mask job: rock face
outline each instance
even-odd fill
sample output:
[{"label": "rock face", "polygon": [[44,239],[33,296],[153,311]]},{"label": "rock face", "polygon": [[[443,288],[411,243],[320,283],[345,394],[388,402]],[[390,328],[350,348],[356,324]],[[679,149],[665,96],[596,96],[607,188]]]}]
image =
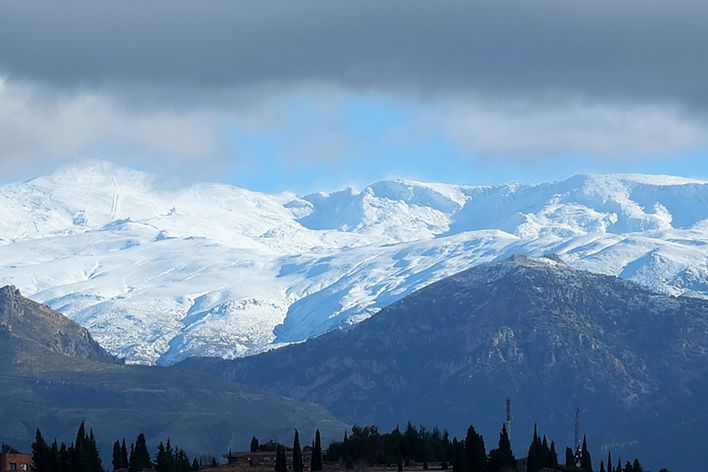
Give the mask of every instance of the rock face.
[{"label": "rock face", "polygon": [[48,307],[21,296],[20,291],[13,286],[0,287],[0,329],[4,330],[13,336],[36,344],[51,351],[71,357],[88,359],[99,362],[118,364],[123,362],[107,352],[93,339],[88,331],[75,322]]},{"label": "rock face", "polygon": [[518,253],[537,256],[557,252],[572,267],[618,276],[671,295],[708,296],[708,182],[667,176],[629,175],[580,175],[558,182],[488,186],[454,185],[397,180],[372,183],[362,189],[305,195],[261,193],[219,184],[173,185],[154,176],[99,161],[85,161],[61,169],[48,176],[0,186],[0,285],[14,284],[26,295],[61,312],[86,327],[105,349],[131,363],[170,365],[189,356],[241,357],[352,325],[422,287],[476,265]]},{"label": "rock face", "polygon": [[3,420],[2,439],[27,450],[38,426],[47,436],[70,442],[80,421],[85,420],[96,433],[102,451],[108,453],[113,441],[118,438],[134,439],[139,432],[145,432],[152,447],[170,437],[173,442],[193,453],[222,454],[230,448],[245,449],[252,435],[286,441],[292,440],[292,429],[298,427],[307,438],[319,427],[328,439],[339,438],[346,425],[335,419],[323,408],[225,382],[212,377],[170,368],[127,365],[106,353],[91,337],[85,329],[57,312],[23,297],[14,287],[0,288],[0,414]]},{"label": "rock face", "polygon": [[[673,471],[708,461],[708,454],[702,444],[708,421],[704,413],[708,404],[708,301],[686,297],[674,297],[652,292],[618,278],[575,270],[558,259],[515,256],[503,261],[483,264],[423,288],[382,310],[378,315],[346,331],[333,332],[300,344],[238,360],[191,359],[182,365],[275,392],[320,403],[345,420],[391,426],[409,421],[450,426],[459,434],[468,423],[478,424],[487,437],[494,438],[502,421],[506,396],[512,397],[514,421],[513,437],[518,454],[524,454],[534,421],[560,441],[571,445],[575,407],[582,409],[582,425],[599,455],[601,446],[611,448],[615,457],[644,456],[651,465],[668,465]],[[669,457],[671,444],[682,441],[688,452],[680,457]]]}]

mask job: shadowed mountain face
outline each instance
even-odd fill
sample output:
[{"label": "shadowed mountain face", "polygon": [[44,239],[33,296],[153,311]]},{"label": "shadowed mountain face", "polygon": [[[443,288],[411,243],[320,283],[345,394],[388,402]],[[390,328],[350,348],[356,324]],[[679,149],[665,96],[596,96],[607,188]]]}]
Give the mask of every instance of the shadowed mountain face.
[{"label": "shadowed mountain face", "polygon": [[123,362],[108,353],[93,339],[88,331],[77,323],[56,312],[48,307],[21,296],[20,292],[13,286],[0,287],[0,329],[15,337],[57,353],[72,357],[81,358],[102,362],[115,364]]},{"label": "shadowed mountain face", "polygon": [[108,354],[93,340],[87,331],[58,313],[23,297],[12,286],[0,289],[0,414],[3,421],[1,439],[24,449],[28,448],[34,436],[35,428],[40,427],[46,436],[66,441],[72,440],[79,423],[83,420],[95,431],[102,452],[108,453],[114,439],[122,437],[132,441],[140,431],[147,435],[151,449],[167,437],[190,452],[220,454],[231,448],[244,449],[253,434],[264,439],[292,440],[292,431],[296,426],[308,438],[318,426],[328,438],[339,438],[346,426],[321,408],[195,373],[169,368],[124,365]]},{"label": "shadowed mountain face", "polygon": [[[431,285],[384,309],[380,314],[348,330],[330,333],[305,343],[239,360],[193,359],[183,362],[184,366],[301,399],[315,400],[343,419],[355,422],[375,422],[389,427],[409,420],[447,426],[459,434],[468,423],[475,423],[492,441],[503,419],[505,397],[512,397],[514,421],[513,437],[517,454],[525,454],[534,421],[564,445],[572,443],[575,407],[582,409],[582,426],[599,456],[600,446],[612,448],[614,457],[643,456],[650,465],[667,465],[675,471],[708,461],[704,441],[708,427],[708,300],[659,295],[617,278],[572,269],[557,259],[516,256],[504,261],[484,264]],[[689,447],[679,458],[671,453]]]}]

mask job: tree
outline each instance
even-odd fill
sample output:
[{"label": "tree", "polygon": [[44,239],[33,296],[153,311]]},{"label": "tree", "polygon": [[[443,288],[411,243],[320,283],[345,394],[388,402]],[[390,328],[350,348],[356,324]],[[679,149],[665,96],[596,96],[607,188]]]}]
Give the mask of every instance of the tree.
[{"label": "tree", "polygon": [[299,438],[299,433],[296,428],[294,436],[293,449],[293,472],[303,472],[304,468],[301,448]]},{"label": "tree", "polygon": [[255,452],[259,450],[259,446],[260,446],[258,439],[254,436],[253,435],[250,445],[250,452]]},{"label": "tree", "polygon": [[120,441],[116,440],[113,446],[112,460],[113,470],[123,469],[121,449]]},{"label": "tree", "polygon": [[151,468],[152,464],[145,437],[143,433],[140,433],[137,438],[134,447],[131,444],[131,456],[129,462],[129,472],[138,472],[144,469]]},{"label": "tree", "polygon": [[565,453],[565,467],[570,468],[575,468],[576,466],[575,455],[570,447],[567,447]]},{"label": "tree", "polygon": [[195,457],[192,463],[191,470],[194,471],[199,471],[200,469],[200,467],[196,457]]},{"label": "tree", "polygon": [[34,465],[34,470],[37,472],[51,472],[50,465],[51,467],[49,454],[50,454],[49,446],[43,437],[39,429],[37,429],[36,432],[35,440],[32,445],[32,457]]},{"label": "tree", "polygon": [[321,471],[323,470],[323,462],[320,432],[317,428],[315,435],[314,445],[312,450],[312,454],[311,465],[310,469],[312,472]]},{"label": "tree", "polygon": [[126,447],[125,438],[123,438],[121,444],[121,468],[126,469],[127,469],[129,465],[128,454]]},{"label": "tree", "polygon": [[580,467],[588,472],[593,472],[591,457],[587,447],[587,441],[584,435],[581,452],[581,458]]},{"label": "tree", "polygon": [[558,469],[559,466],[558,457],[555,447],[554,441],[551,441],[551,445],[549,453],[549,467],[554,469]]},{"label": "tree", "polygon": [[452,442],[452,466],[453,472],[466,472],[466,454],[464,442],[458,441],[455,437]]},{"label": "tree", "polygon": [[286,458],[284,447],[278,446],[276,453],[275,472],[287,472],[287,456]]},{"label": "tree", "polygon": [[477,433],[473,426],[469,426],[464,445],[465,445],[466,459],[466,468],[467,472],[486,472],[486,461],[487,463],[486,450],[483,438],[481,434]]},{"label": "tree", "polygon": [[497,449],[490,451],[487,470],[490,472],[496,472],[510,470],[516,470],[516,460],[511,449],[511,446],[507,430],[505,424],[502,428]]}]

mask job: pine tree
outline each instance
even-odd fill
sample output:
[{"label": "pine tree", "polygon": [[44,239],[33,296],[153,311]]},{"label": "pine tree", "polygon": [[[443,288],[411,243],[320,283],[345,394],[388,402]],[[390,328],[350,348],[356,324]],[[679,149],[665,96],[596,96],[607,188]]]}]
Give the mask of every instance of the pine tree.
[{"label": "pine tree", "polygon": [[253,435],[250,445],[250,452],[254,452],[258,451],[259,447],[259,443],[258,439],[254,436]]},{"label": "pine tree", "polygon": [[317,428],[315,435],[314,445],[312,449],[312,454],[311,465],[310,469],[312,472],[321,471],[323,470],[323,462],[320,432]]},{"label": "pine tree", "polygon": [[299,433],[296,429],[295,432],[293,446],[293,472],[303,472],[304,468],[302,456],[302,452],[299,439]]},{"label": "pine tree", "polygon": [[589,452],[587,448],[587,441],[584,435],[581,452],[581,460],[580,467],[588,472],[593,472],[591,457]]}]

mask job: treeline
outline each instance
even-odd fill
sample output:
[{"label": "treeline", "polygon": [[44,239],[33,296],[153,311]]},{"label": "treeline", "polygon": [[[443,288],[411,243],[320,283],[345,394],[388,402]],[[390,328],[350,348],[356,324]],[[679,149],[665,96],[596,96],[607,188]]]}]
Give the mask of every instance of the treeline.
[{"label": "treeline", "polygon": [[[343,441],[331,443],[325,455],[327,461],[343,461],[348,469],[352,469],[354,464],[398,466],[399,471],[412,462],[423,464],[424,470],[432,463],[436,463],[438,468],[445,470],[451,468],[453,472],[504,472],[517,470],[517,461],[513,454],[506,426],[502,427],[496,447],[488,451],[483,436],[470,425],[464,438],[451,438],[447,431],[436,428],[429,430],[424,427],[415,427],[409,422],[403,432],[397,427],[389,433],[380,433],[376,426],[353,426],[351,436],[345,433]],[[564,461],[559,461],[555,443],[540,435],[534,426],[533,440],[529,446],[526,467],[526,472],[538,472],[545,468],[569,472],[593,472],[592,458],[585,437],[581,447],[576,450],[566,447]],[[614,467],[610,454],[606,463],[600,460],[599,472],[645,472],[638,459],[623,465],[620,459]],[[663,468],[661,472],[669,472]]]},{"label": "treeline", "polygon": [[[60,446],[55,439],[49,444],[44,438],[41,431],[37,429],[35,440],[32,445],[32,455],[35,472],[105,472],[92,429],[87,433],[83,421],[78,429],[75,441],[67,445],[62,442]],[[205,465],[195,458],[190,462],[186,452],[179,448],[173,448],[170,439],[166,443],[160,442],[153,460],[149,451],[145,436],[141,433],[137,437],[135,442],[126,447],[125,439],[114,442],[112,458],[112,470],[126,470],[130,472],[137,472],[145,470],[154,470],[158,472],[186,472],[199,470]],[[212,459],[211,465],[216,465],[216,460]]]}]

